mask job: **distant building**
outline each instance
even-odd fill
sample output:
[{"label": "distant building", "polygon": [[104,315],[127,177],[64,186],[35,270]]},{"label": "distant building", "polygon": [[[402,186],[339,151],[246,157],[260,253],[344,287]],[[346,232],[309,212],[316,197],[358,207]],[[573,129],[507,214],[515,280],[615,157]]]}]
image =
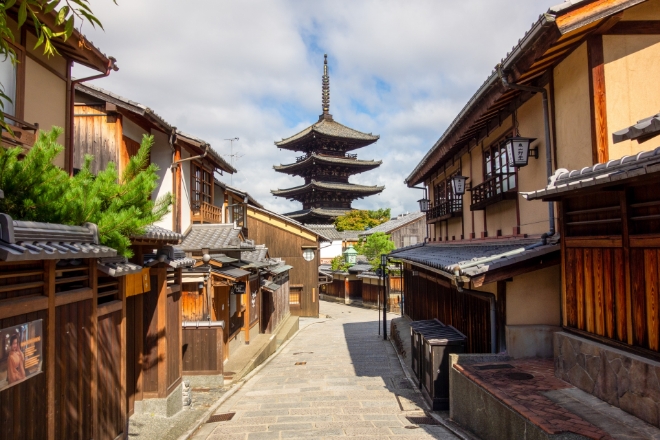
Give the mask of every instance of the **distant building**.
[{"label": "distant building", "polygon": [[359,232],[359,237],[365,237],[377,232],[381,232],[391,235],[390,239],[394,242],[396,248],[399,248],[424,242],[426,235],[426,218],[425,213],[419,212],[402,214],[388,221],[368,230]]},{"label": "distant building", "polygon": [[305,226],[331,241],[330,245],[324,244],[320,251],[321,264],[330,264],[331,260],[337,256],[340,256],[349,246],[357,244],[359,239],[358,234],[362,231],[338,231],[334,225],[329,225],[309,224]]}]

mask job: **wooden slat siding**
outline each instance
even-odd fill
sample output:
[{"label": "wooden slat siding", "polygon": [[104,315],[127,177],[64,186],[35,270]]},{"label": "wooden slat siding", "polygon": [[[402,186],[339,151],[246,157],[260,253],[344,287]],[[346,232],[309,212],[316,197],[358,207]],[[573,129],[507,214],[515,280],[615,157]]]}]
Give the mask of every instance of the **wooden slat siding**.
[{"label": "wooden slat siding", "polygon": [[222,332],[222,328],[200,328],[198,329],[183,329],[182,348],[183,346],[183,370],[185,374],[223,374]]},{"label": "wooden slat siding", "polygon": [[121,332],[122,310],[100,317],[98,325],[99,348],[98,353],[98,393],[97,398],[99,406],[98,438],[102,440],[110,440],[114,439],[123,433],[124,419],[121,413]]},{"label": "wooden slat siding", "polygon": [[[10,440],[17,439],[38,440],[47,438],[47,427],[48,401],[44,397],[47,393],[47,378],[49,370],[48,364],[44,362],[44,372],[22,383],[3,390],[0,394],[0,440]],[[34,312],[0,320],[0,328],[10,327],[43,318],[44,342],[42,346],[44,350],[43,356],[46,360],[48,348],[45,339],[48,320],[48,310],[43,310],[38,312]]]},{"label": "wooden slat siding", "polygon": [[622,249],[614,249],[614,266],[613,270],[615,278],[615,299],[616,315],[615,319],[617,332],[617,338],[622,342],[627,342],[628,337],[627,334],[628,324],[626,300],[626,287],[624,267],[624,257]]},{"label": "wooden slat siding", "polygon": [[615,319],[616,315],[615,310],[615,302],[614,298],[615,286],[615,278],[613,268],[613,259],[614,249],[603,249],[602,258],[603,297],[604,305],[604,326],[605,334],[608,338],[615,339]]},{"label": "wooden slat siding", "polygon": [[576,327],[578,319],[577,304],[576,269],[575,271],[576,258],[576,254],[579,250],[567,248],[564,260],[565,272],[565,286],[566,291],[565,308],[565,312],[566,324],[571,327]]},{"label": "wooden slat siding", "polygon": [[120,159],[119,148],[117,144],[117,116],[108,116],[102,106],[83,106],[77,105],[75,109],[76,114],[93,114],[98,116],[75,117],[74,142],[76,153],[74,156],[74,168],[81,168],[84,162],[84,157],[87,153],[93,155],[94,159],[91,165],[91,169],[94,174],[101,170],[106,168],[109,162],[113,162],[119,166]]},{"label": "wooden slat siding", "polygon": [[353,300],[361,300],[362,298],[362,287],[363,283],[362,280],[350,280],[349,283],[349,288],[348,297]]},{"label": "wooden slat siding", "polygon": [[644,250],[640,249],[632,249],[630,252],[632,284],[631,287],[631,297],[633,333],[633,344],[640,346],[647,346],[645,314],[646,316],[645,298],[646,294],[645,289],[645,276],[644,271],[646,268],[644,262]]},{"label": "wooden slat siding", "polygon": [[158,338],[165,335],[158,335],[158,313],[157,304],[160,287],[159,282],[159,277],[153,269],[150,276],[151,280],[151,291],[142,295],[144,303],[143,318],[143,349],[142,354],[143,358],[142,367],[142,393],[158,393],[158,365],[159,361]]},{"label": "wooden slat siding", "polygon": [[584,284],[585,306],[585,316],[586,330],[595,334],[595,304],[594,293],[593,250],[588,248],[583,250],[583,258]]},{"label": "wooden slat siding", "polygon": [[648,348],[652,350],[658,351],[659,347],[659,337],[658,332],[659,328],[658,311],[658,257],[656,249],[645,249],[644,254],[645,292],[646,324],[648,343]]},{"label": "wooden slat siding", "polygon": [[[0,271],[3,275],[0,279],[0,300],[16,298],[34,295],[43,295],[43,285],[38,283],[44,282],[44,262],[39,261],[26,264],[18,264],[4,263],[0,264]],[[33,286],[26,288],[16,288],[10,286],[19,286],[17,285]],[[31,274],[25,276],[20,274],[21,272]],[[15,273],[17,276],[11,276]]]},{"label": "wooden slat siding", "polygon": [[594,311],[595,333],[599,335],[605,335],[605,323],[604,308],[605,306],[603,280],[603,250],[599,248],[592,250],[593,266],[593,279]]},{"label": "wooden slat siding", "polygon": [[182,292],[181,299],[183,318],[184,321],[195,321],[206,320],[206,315],[208,312],[206,309],[206,298],[205,291],[201,291],[197,289],[197,283],[182,283]]},{"label": "wooden slat siding", "polygon": [[585,279],[583,251],[584,250],[580,249],[575,252],[575,279],[576,291],[577,305],[576,309],[577,313],[577,328],[584,330],[586,330],[585,293],[585,284],[584,279]]}]

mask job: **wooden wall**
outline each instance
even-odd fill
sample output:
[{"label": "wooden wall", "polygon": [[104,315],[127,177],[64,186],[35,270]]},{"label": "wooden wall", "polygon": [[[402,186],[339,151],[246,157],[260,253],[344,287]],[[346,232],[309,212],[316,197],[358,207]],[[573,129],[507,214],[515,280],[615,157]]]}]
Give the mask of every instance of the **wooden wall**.
[{"label": "wooden wall", "polygon": [[603,191],[593,194],[568,198],[561,202],[561,223],[566,237],[562,242],[563,297],[564,325],[569,327],[628,345],[656,352],[660,350],[660,197],[655,184],[649,183],[642,186],[632,186],[620,191]]},{"label": "wooden wall", "polygon": [[182,283],[182,294],[181,298],[182,304],[182,321],[199,321],[206,320],[206,315],[208,312],[206,302],[207,302],[205,293],[205,289],[198,289],[198,283]]},{"label": "wooden wall", "polygon": [[286,230],[250,215],[248,219],[249,239],[253,240],[258,244],[265,244],[271,257],[284,259],[288,264],[294,267],[289,271],[290,281],[290,287],[302,286],[302,292],[300,300],[300,308],[291,306],[291,313],[300,316],[317,317],[319,312],[318,293],[318,268],[320,264],[320,253],[318,249],[315,250],[315,259],[311,261],[305,261],[302,255],[304,246],[319,246],[316,241],[309,240],[295,233]]},{"label": "wooden wall", "polygon": [[98,323],[98,411],[99,417],[98,421],[99,435],[100,440],[111,440],[116,438],[123,432],[126,421],[126,417],[122,410],[126,402],[122,402],[123,396],[122,364],[117,361],[122,359],[122,322],[123,318],[121,310],[100,317]]},{"label": "wooden wall", "polygon": [[[491,353],[489,301],[459,292],[440,276],[407,263],[404,270],[405,298],[405,314],[413,320],[427,320],[436,318],[445,324],[454,326],[467,337],[466,353]],[[412,274],[413,269],[419,273],[415,277]]]},{"label": "wooden wall", "polygon": [[[426,235],[426,217],[422,216],[421,218],[402,227],[391,232],[391,239],[395,244],[396,248],[399,248],[413,244],[418,244],[423,242]],[[416,239],[415,243],[412,243],[410,238],[404,241],[404,237],[415,237]]]},{"label": "wooden wall", "polygon": [[109,162],[113,162],[119,167],[122,132],[120,115],[108,115],[105,111],[105,105],[75,105],[75,115],[98,115],[96,116],[76,116],[74,128],[74,144],[75,148],[74,159],[74,168],[80,169],[84,162],[84,156],[88,154],[95,156],[91,168],[94,175],[100,170],[104,170]]},{"label": "wooden wall", "polygon": [[345,299],[346,295],[345,293],[346,287],[346,283],[344,279],[338,279],[334,278],[332,282],[327,284],[323,285],[323,293],[327,295],[343,299]]},{"label": "wooden wall", "polygon": [[213,328],[185,328],[182,332],[182,363],[183,373],[191,375],[218,374],[223,374],[223,328],[219,327]]},{"label": "wooden wall", "polygon": [[261,293],[262,297],[261,322],[261,333],[271,334],[282,321],[290,315],[289,302],[289,297],[290,291],[289,286],[289,282],[286,281],[281,284],[281,288],[274,292],[262,289]]}]

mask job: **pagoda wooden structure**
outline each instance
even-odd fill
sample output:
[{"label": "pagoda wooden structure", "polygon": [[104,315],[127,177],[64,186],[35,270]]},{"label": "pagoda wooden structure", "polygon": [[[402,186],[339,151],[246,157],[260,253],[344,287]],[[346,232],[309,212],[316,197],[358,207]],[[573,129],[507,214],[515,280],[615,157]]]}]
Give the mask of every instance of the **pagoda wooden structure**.
[{"label": "pagoda wooden structure", "polygon": [[349,183],[349,177],[378,167],[383,162],[371,160],[358,160],[357,155],[348,152],[370,145],[378,140],[380,136],[364,133],[347,127],[335,121],[329,111],[330,98],[327,54],[324,61],[324,71],[322,83],[322,112],[317,123],[290,137],[275,143],[278,147],[304,153],[292,164],[273,166],[276,171],[301,177],[305,180],[304,184],[293,188],[273,190],[273,195],[298,201],[303,204],[303,209],[285,215],[303,223],[330,223],[337,217],[351,210],[353,200],[383,192],[384,186],[368,186]]}]

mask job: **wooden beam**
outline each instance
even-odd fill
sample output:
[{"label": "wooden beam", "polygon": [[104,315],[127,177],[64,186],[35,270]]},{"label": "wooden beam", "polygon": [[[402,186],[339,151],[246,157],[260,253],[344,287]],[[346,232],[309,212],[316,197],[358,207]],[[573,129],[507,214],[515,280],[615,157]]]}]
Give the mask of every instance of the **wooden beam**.
[{"label": "wooden beam", "polygon": [[595,33],[599,34],[603,34],[607,33],[610,29],[619,23],[623,16],[623,11],[604,20],[598,27],[595,32]]},{"label": "wooden beam", "polygon": [[55,281],[56,260],[48,260],[44,262],[44,293],[47,297],[48,316],[46,341],[47,349],[46,359],[47,371],[47,433],[48,439],[55,439],[55,370],[56,358],[55,354],[56,344]]},{"label": "wooden beam", "polygon": [[606,163],[609,159],[609,134],[607,124],[606,94],[605,79],[603,45],[603,39],[602,35],[593,35],[587,39],[588,62],[589,68],[590,101],[591,119],[592,149],[592,159],[594,164],[599,163]]},{"label": "wooden beam", "polygon": [[568,12],[559,15],[556,19],[556,24],[559,30],[563,35],[574,30],[588,25],[594,22],[608,17],[633,6],[644,2],[646,0],[598,0],[596,1],[587,2],[584,6],[578,7]]},{"label": "wooden beam", "polygon": [[651,20],[647,21],[620,21],[616,23],[609,29],[604,30],[602,33],[609,35],[653,35],[660,34],[660,20]]},{"label": "wooden beam", "polygon": [[157,303],[156,307],[157,311],[157,375],[158,381],[157,386],[159,399],[167,397],[167,366],[167,297],[167,274],[166,269],[163,265],[159,265],[157,269]]}]

